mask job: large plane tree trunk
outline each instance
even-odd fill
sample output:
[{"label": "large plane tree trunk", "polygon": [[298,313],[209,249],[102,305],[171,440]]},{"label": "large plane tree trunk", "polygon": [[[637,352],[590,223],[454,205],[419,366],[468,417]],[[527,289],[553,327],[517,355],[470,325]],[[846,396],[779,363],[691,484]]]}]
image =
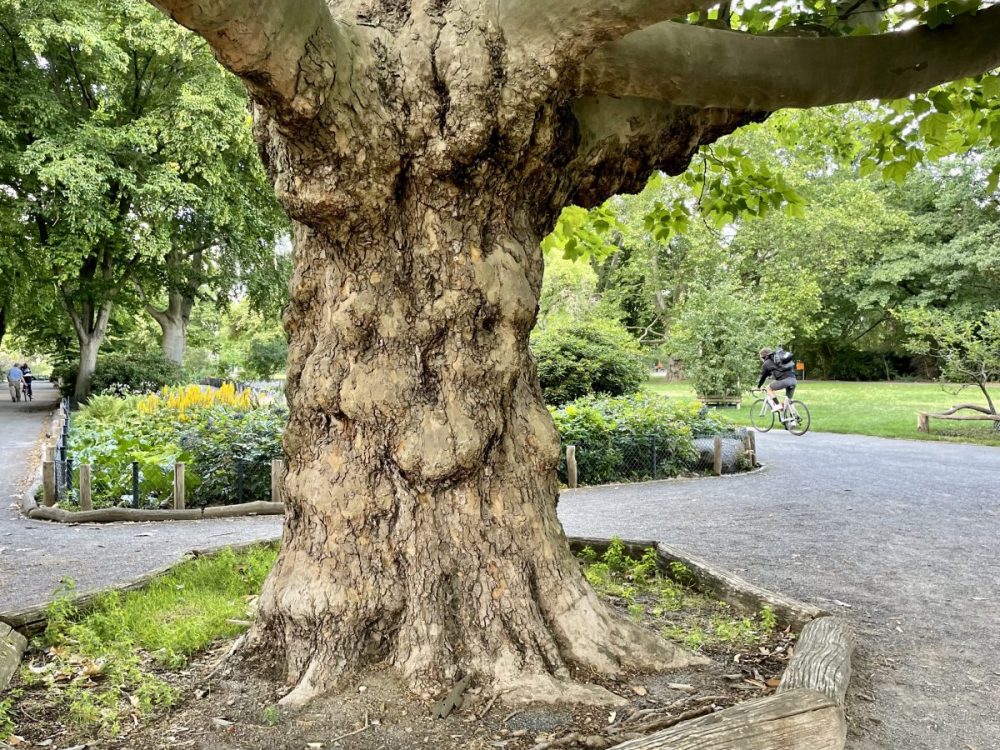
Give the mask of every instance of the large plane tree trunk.
[{"label": "large plane tree trunk", "polygon": [[388,658],[420,690],[437,688],[467,671],[494,689],[525,688],[525,695],[589,700],[598,693],[570,687],[571,667],[612,674],[624,667],[668,667],[689,663],[688,657],[658,637],[608,612],[582,577],[556,517],[558,437],[542,398],[528,344],[543,276],[537,232],[518,200],[429,181],[388,204],[373,200],[371,210],[381,221],[331,227],[322,233],[299,225],[296,238],[298,268],[293,284],[288,390],[292,412],[285,443],[290,469],[285,488],[290,505],[280,558],[265,588],[252,641],[263,653],[281,653],[289,680],[300,687],[287,702],[299,701],[330,685],[332,680],[375,659]]},{"label": "large plane tree trunk", "polygon": [[[273,663],[293,688],[283,703],[296,706],[374,661],[388,661],[420,692],[440,690],[464,673],[504,699],[609,700],[610,693],[586,683],[586,676],[683,666],[701,659],[607,609],[584,579],[556,516],[559,440],[541,394],[528,345],[544,271],[540,243],[569,199],[593,203],[621,187],[639,187],[655,163],[681,169],[700,140],[744,123],[746,115],[601,99],[571,104],[564,95],[527,96],[505,89],[502,38],[488,17],[492,4],[471,10],[419,11],[401,20],[390,50],[340,65],[336,80],[301,91],[286,110],[261,93],[254,111],[256,132],[279,198],[294,221],[295,270],[285,322],[290,338],[287,388],[290,416],[285,438],[287,515],[280,556],[265,586],[243,654]],[[336,56],[342,40],[311,36],[296,82],[322,80],[324,55]],[[630,163],[625,142],[616,133],[621,118],[653,114],[652,121],[633,125],[627,146],[657,154]],[[445,48],[462,36],[461,56]],[[391,41],[376,31],[373,50]],[[535,84],[550,75],[539,67]]]},{"label": "large plane tree trunk", "polygon": [[285,703],[298,704],[370,662],[389,661],[418,689],[440,688],[464,671],[492,691],[514,689],[538,699],[595,697],[579,683],[588,674],[683,664],[690,657],[604,608],[584,581],[556,518],[558,439],[541,397],[528,347],[543,270],[539,242],[569,202],[591,207],[616,192],[639,190],[655,168],[678,174],[696,149],[771,109],[906,93],[996,64],[996,55],[953,54],[958,49],[992,50],[998,12],[962,24],[954,36],[924,32],[831,43],[758,37],[662,21],[713,5],[710,0],[345,0],[212,0],[152,0],[206,38],[223,64],[243,78],[254,101],[255,130],[278,197],[294,222],[296,268],[288,311],[290,419],[285,439],[287,516],[281,553],[266,586],[244,652],[275,663],[293,688]]}]

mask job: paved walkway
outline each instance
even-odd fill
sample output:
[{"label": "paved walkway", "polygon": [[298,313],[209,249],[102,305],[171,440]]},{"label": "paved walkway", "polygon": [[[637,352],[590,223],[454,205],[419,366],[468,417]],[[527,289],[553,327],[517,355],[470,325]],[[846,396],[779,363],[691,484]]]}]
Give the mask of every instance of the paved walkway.
[{"label": "paved walkway", "polygon": [[[758,446],[769,471],[756,475],[585,489],[566,493],[559,503],[560,516],[569,534],[660,539],[702,555],[758,583],[834,610],[852,621],[862,637],[849,702],[850,750],[1000,750],[1000,448],[816,434],[800,438],[773,433],[759,437]],[[174,523],[67,526],[26,520],[10,507],[16,486],[29,478],[24,459],[7,445],[0,461],[0,611],[45,602],[66,575],[84,592],[132,578],[175,559],[191,549],[279,536],[281,520],[275,517]],[[14,434],[22,452],[43,427],[47,413],[13,410],[0,402],[0,433]]]}]

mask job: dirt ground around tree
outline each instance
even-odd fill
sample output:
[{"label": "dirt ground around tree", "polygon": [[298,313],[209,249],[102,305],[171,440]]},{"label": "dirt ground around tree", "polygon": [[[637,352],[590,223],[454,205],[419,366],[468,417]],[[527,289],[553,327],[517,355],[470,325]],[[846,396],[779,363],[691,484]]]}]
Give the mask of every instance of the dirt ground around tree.
[{"label": "dirt ground around tree", "polygon": [[[140,722],[137,718],[115,738],[93,737],[68,723],[66,712],[55,710],[43,691],[28,689],[14,709],[19,747],[45,747],[96,750],[285,750],[410,750],[427,747],[436,750],[541,750],[548,747],[601,749],[774,691],[794,648],[794,636],[777,629],[759,641],[740,645],[708,644],[701,649],[708,663],[662,674],[628,674],[611,681],[580,672],[572,676],[578,681],[596,683],[623,699],[623,705],[600,707],[537,704],[512,707],[490,698],[473,683],[465,693],[463,704],[443,720],[432,715],[439,696],[415,696],[407,690],[394,670],[380,665],[293,715],[277,709],[277,701],[288,689],[242,665],[223,668],[232,643],[221,643],[179,672],[156,670],[158,676],[180,689],[184,699],[165,716]],[[643,621],[658,629],[663,623],[647,613]],[[627,604],[612,598],[624,617]]]}]

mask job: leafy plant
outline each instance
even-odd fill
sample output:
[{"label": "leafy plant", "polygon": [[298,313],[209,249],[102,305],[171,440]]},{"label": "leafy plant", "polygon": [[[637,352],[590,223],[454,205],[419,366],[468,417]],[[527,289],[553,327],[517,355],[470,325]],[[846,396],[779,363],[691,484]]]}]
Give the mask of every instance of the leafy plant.
[{"label": "leafy plant", "polygon": [[683,362],[684,370],[700,396],[737,397],[755,385],[760,370],[759,349],[766,345],[772,348],[784,341],[785,332],[773,322],[773,317],[760,302],[746,297],[730,283],[722,283],[696,291],[688,298],[672,330],[669,344],[673,354]]},{"label": "leafy plant", "polygon": [[[673,476],[693,470],[700,456],[693,443],[693,439],[726,433],[734,429],[729,421],[694,401],[667,399],[649,392],[615,398],[587,396],[551,411],[563,443],[577,445],[579,473],[578,481],[583,484],[598,484],[616,481],[636,481]],[[565,481],[565,464],[559,468]]]},{"label": "leafy plant", "polygon": [[538,331],[532,336],[531,345],[537,364],[539,379],[546,403],[560,405],[589,394],[623,395],[637,392],[648,375],[643,355],[633,336],[615,321],[593,319],[581,322],[562,322]]}]

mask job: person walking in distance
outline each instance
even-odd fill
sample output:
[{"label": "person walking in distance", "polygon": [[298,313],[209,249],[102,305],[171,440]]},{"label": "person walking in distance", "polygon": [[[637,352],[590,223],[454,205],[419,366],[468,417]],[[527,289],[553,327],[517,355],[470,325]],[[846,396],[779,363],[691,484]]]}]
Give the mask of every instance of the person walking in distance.
[{"label": "person walking in distance", "polygon": [[24,383],[24,377],[22,369],[16,364],[7,372],[7,380],[12,402],[19,402],[22,398],[22,391]]}]

